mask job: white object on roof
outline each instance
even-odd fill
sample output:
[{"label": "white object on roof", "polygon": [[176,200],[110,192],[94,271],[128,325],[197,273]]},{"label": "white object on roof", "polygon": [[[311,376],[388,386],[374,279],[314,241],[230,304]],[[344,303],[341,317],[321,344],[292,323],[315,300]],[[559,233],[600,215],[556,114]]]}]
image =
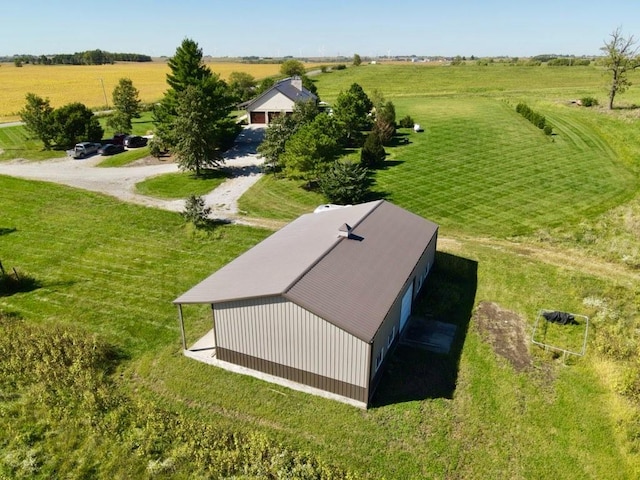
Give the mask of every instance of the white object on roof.
[{"label": "white object on roof", "polygon": [[346,205],[328,204],[324,204],[319,206],[314,210],[314,213],[319,213],[327,211],[332,210],[348,207],[350,207],[353,205]]}]

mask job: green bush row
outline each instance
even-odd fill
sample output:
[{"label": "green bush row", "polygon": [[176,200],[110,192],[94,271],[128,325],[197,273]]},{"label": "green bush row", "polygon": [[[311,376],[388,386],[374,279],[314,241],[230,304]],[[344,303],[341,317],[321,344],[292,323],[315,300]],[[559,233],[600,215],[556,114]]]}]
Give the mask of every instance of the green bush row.
[{"label": "green bush row", "polygon": [[542,130],[543,130],[546,135],[551,135],[553,132],[552,127],[546,123],[546,118],[542,115],[535,112],[529,107],[523,103],[518,103],[516,107],[516,112],[520,114],[528,120],[533,124]]}]

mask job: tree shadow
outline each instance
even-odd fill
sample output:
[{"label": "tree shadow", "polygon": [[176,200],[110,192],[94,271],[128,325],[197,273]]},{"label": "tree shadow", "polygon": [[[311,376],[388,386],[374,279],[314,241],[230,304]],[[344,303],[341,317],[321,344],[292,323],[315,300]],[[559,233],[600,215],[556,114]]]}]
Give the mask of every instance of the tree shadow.
[{"label": "tree shadow", "polygon": [[387,169],[404,163],[406,161],[402,160],[384,160],[386,161],[382,162],[378,168],[375,169],[379,170],[387,170]]},{"label": "tree shadow", "polygon": [[217,179],[222,178],[228,178],[232,176],[232,169],[224,167],[217,169],[201,169],[199,176],[194,173],[191,176],[193,179],[198,180]]},{"label": "tree shadow", "polygon": [[15,232],[18,230],[15,228],[4,228],[0,227],[0,236],[7,235]]},{"label": "tree shadow", "polygon": [[25,274],[18,274],[14,269],[14,272],[0,273],[0,297],[5,297],[13,295],[17,293],[25,293],[33,291],[42,287],[42,283],[32,276]]},{"label": "tree shadow", "polygon": [[392,138],[389,143],[386,147],[395,148],[401,146],[405,146],[414,143],[409,140],[409,133],[396,133]]},{"label": "tree shadow", "polygon": [[393,404],[432,398],[453,398],[457,381],[460,359],[473,309],[477,288],[477,273],[478,265],[476,261],[437,251],[433,268],[416,301],[413,314],[456,326],[456,332],[448,354],[431,352],[423,348],[407,345],[400,342],[386,364],[372,403],[373,408]]}]

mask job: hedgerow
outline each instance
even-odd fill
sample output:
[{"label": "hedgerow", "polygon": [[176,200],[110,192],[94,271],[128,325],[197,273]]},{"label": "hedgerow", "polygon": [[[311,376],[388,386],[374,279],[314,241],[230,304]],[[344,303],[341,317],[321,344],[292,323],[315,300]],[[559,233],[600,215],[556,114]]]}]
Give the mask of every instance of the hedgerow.
[{"label": "hedgerow", "polygon": [[552,135],[552,127],[546,123],[546,118],[542,115],[535,112],[529,107],[523,103],[518,103],[516,107],[516,112],[520,114],[528,120],[533,124],[542,130],[543,130],[546,135]]}]

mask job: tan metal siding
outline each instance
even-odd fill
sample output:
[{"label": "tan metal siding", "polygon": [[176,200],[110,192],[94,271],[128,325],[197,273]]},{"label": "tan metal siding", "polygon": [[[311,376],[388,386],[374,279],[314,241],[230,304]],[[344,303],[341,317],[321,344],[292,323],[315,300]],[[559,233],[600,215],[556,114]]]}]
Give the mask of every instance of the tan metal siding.
[{"label": "tan metal siding", "polygon": [[368,380],[367,344],[306,310],[282,298],[272,297],[268,298],[229,302],[214,305],[215,313],[215,324],[218,347],[272,363],[276,371],[275,375],[284,376],[284,372],[295,369],[296,381],[309,384],[304,378],[304,372],[309,372],[314,375],[366,388]]}]

